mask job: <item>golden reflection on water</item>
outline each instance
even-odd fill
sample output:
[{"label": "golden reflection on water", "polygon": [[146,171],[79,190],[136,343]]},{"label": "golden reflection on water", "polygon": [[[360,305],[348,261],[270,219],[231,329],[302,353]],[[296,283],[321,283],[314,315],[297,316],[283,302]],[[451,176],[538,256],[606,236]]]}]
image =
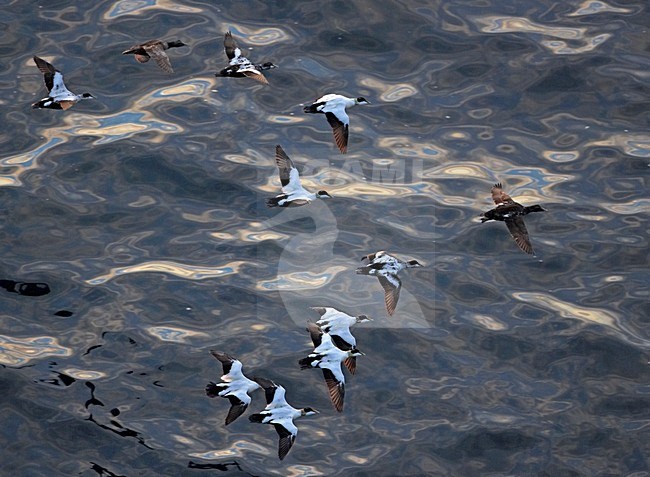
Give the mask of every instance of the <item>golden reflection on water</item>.
[{"label": "golden reflection on water", "polygon": [[93,380],[108,376],[108,374],[103,372],[97,371],[85,370],[74,368],[67,368],[63,370],[63,373],[73,378],[83,380]]},{"label": "golden reflection on water", "polygon": [[558,40],[550,41],[541,41],[540,44],[550,49],[556,54],[579,54],[591,51],[602,44],[613,36],[606,33],[587,38],[584,46],[574,47],[569,46],[566,42]]},{"label": "golden reflection on water", "polygon": [[584,146],[585,148],[598,146],[615,147],[622,149],[627,154],[638,157],[650,158],[650,135],[646,134],[634,134],[620,133],[618,134],[614,134],[605,139],[600,139],[586,142]]},{"label": "golden reflection on water", "polygon": [[[294,38],[282,29],[270,27],[258,28],[253,28],[249,26],[239,25],[230,29],[236,38],[241,36],[241,47],[245,49],[252,45],[258,46],[271,45],[275,43],[282,42],[294,41]],[[260,62],[264,61],[261,58],[257,59],[253,57],[249,57],[251,61]],[[244,52],[245,57],[249,55]]]},{"label": "golden reflection on water", "polygon": [[625,8],[615,7],[608,4],[602,1],[598,0],[585,0],[580,4],[578,9],[574,12],[567,14],[567,16],[577,16],[588,15],[606,12],[621,13],[630,13],[634,10],[630,8]]},{"label": "golden reflection on water", "polygon": [[370,78],[366,77],[360,81],[360,84],[376,91],[376,94],[379,94],[379,99],[384,102],[395,102],[401,100],[419,93],[418,89],[413,85],[405,83],[400,83],[394,84],[374,78]]},{"label": "golden reflection on water", "polygon": [[17,338],[0,334],[0,364],[11,366],[22,366],[37,358],[42,358],[52,356],[65,357],[73,355],[72,349],[59,345],[57,339],[49,336],[43,336],[23,338]]},{"label": "golden reflection on water", "polygon": [[576,40],[584,38],[587,29],[583,27],[578,28],[574,27],[562,27],[554,26],[550,27],[536,23],[524,17],[511,17],[486,16],[475,18],[478,23],[484,25],[481,31],[488,33],[501,33],[520,32],[537,33],[558,38],[570,40]]},{"label": "golden reflection on water", "polygon": [[606,209],[611,211],[617,214],[625,214],[623,215],[646,213],[650,210],[650,199],[639,199],[624,203],[610,203],[600,202],[599,205]]},{"label": "golden reflection on water", "polygon": [[199,280],[230,275],[238,273],[240,266],[249,262],[241,261],[233,261],[219,267],[211,267],[188,265],[170,261],[152,261],[132,266],[112,268],[107,274],[105,274],[85,281],[90,285],[98,285],[103,284],[116,277],[128,274],[146,272],[160,272],[191,280]]},{"label": "golden reflection on water", "polygon": [[[523,17],[508,17],[486,16],[475,18],[476,22],[483,26],[480,30],[487,33],[509,33],[513,32],[534,33],[560,39],[561,40],[549,40],[543,39],[539,40],[540,45],[544,46],[552,51],[556,54],[578,54],[591,51],[604,43],[614,35],[607,33],[598,34],[591,36],[587,34],[587,28],[583,27],[561,27],[556,25],[548,26],[537,23]],[[579,40],[582,46],[571,46],[563,40],[575,41]]]},{"label": "golden reflection on water", "polygon": [[564,318],[573,318],[585,322],[602,324],[620,330],[618,323],[619,317],[615,314],[602,308],[589,308],[581,306],[561,300],[548,294],[523,292],[516,292],[511,295],[516,299],[528,303],[532,303],[541,306],[557,313]]},{"label": "golden reflection on water", "polygon": [[578,159],[580,156],[579,152],[575,150],[571,151],[555,151],[547,150],[541,152],[542,157],[552,162],[561,163],[571,162]]},{"label": "golden reflection on water", "polygon": [[469,314],[468,319],[478,325],[489,330],[496,331],[500,331],[505,330],[508,328],[506,324],[501,322],[493,317],[486,315],[476,313],[474,314]]},{"label": "golden reflection on water", "polygon": [[94,146],[130,138],[139,134],[148,133],[147,142],[153,144],[161,144],[169,134],[179,134],[185,131],[184,126],[158,119],[153,112],[140,109],[153,106],[159,103],[182,102],[192,99],[207,97],[206,101],[219,107],[222,101],[210,96],[209,91],[215,84],[215,80],[193,79],[171,86],[157,89],[133,100],[128,110],[106,115],[91,115],[75,112],[67,112],[63,117],[63,125],[44,129],[40,132],[46,141],[26,152],[2,158],[0,164],[13,167],[11,171],[0,176],[0,185],[21,186],[20,176],[28,170],[38,167],[38,159],[54,147],[80,136],[93,136],[98,138],[93,141]]},{"label": "golden reflection on water", "polygon": [[306,289],[311,290],[322,287],[331,282],[334,277],[338,274],[349,270],[349,267],[337,266],[330,266],[320,273],[308,272],[278,273],[276,277],[270,280],[262,280],[257,283],[256,289],[261,291],[278,290],[301,290]]},{"label": "golden reflection on water", "polygon": [[37,159],[48,151],[64,141],[65,140],[57,137],[55,138],[49,138],[47,142],[38,146],[27,152],[13,155],[0,159],[0,165],[7,166],[10,172],[5,173],[0,176],[0,186],[20,186],[22,184],[19,178],[22,174],[38,165]]},{"label": "golden reflection on water", "polygon": [[199,337],[206,338],[210,336],[206,333],[194,331],[172,326],[152,326],[144,328],[148,333],[162,341],[181,343],[186,343],[189,338],[194,338]]},{"label": "golden reflection on water", "polygon": [[173,0],[119,0],[113,4],[111,8],[102,16],[103,20],[110,21],[122,16],[129,15],[139,15],[144,14],[151,10],[166,10],[181,13],[199,13],[203,10],[187,6]]},{"label": "golden reflection on water", "polygon": [[196,78],[190,79],[174,85],[160,88],[152,91],[139,98],[134,99],[129,106],[130,110],[138,111],[140,107],[148,107],[159,103],[176,102],[184,102],[196,98],[204,98],[213,105],[220,106],[223,104],[218,98],[210,95],[210,91],[217,86],[216,79]]}]

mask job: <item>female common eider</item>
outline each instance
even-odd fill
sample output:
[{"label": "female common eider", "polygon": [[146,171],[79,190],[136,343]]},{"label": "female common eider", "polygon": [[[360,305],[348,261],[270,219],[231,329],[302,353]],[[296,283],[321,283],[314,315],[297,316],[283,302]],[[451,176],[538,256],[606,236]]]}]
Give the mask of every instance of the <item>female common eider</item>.
[{"label": "female common eider", "polygon": [[398,301],[401,288],[401,281],[397,274],[402,270],[408,268],[423,267],[417,260],[403,261],[391,255],[384,251],[379,251],[365,256],[360,260],[368,260],[368,265],[363,267],[357,268],[356,273],[359,274],[376,276],[384,289],[386,310],[389,315],[393,314]]},{"label": "female common eider", "polygon": [[147,63],[151,57],[162,70],[168,73],[174,73],[168,56],[165,51],[171,48],[187,46],[185,43],[177,40],[176,41],[164,42],[160,40],[150,40],[144,43],[133,45],[133,46],[121,53],[124,55],[129,54],[133,54],[139,63]]},{"label": "female common eider", "polygon": [[523,217],[529,213],[534,212],[544,212],[546,210],[537,204],[530,206],[523,206],[515,201],[507,194],[503,191],[501,183],[497,183],[492,187],[491,192],[492,198],[497,207],[481,214],[481,223],[491,220],[500,221],[504,221],[512,237],[521,250],[528,254],[534,255],[534,251],[524,222]]}]

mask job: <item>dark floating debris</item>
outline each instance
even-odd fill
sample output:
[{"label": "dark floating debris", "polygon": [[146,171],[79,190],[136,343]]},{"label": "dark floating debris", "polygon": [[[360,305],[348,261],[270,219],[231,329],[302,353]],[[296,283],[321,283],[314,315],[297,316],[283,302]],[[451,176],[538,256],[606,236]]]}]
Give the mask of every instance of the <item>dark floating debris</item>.
[{"label": "dark floating debris", "polygon": [[10,292],[19,294],[25,296],[42,296],[50,293],[50,288],[48,284],[35,282],[36,283],[23,282],[19,282],[12,280],[0,279],[0,287],[5,289]]},{"label": "dark floating debris", "polygon": [[66,310],[60,310],[54,313],[55,316],[66,317],[71,317],[73,314],[73,312]]}]

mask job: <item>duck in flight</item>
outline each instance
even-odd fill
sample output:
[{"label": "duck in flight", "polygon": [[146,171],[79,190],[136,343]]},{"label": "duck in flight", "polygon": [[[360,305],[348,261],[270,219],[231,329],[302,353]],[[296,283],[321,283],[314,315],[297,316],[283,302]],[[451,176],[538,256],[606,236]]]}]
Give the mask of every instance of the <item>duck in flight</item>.
[{"label": "duck in flight", "polygon": [[229,65],[214,75],[220,77],[245,77],[253,79],[263,84],[269,84],[262,71],[278,67],[269,61],[262,64],[255,64],[245,57],[233,37],[231,32],[227,31],[224,37],[224,47],[226,55],[229,60]]},{"label": "duck in flight", "polygon": [[333,336],[338,336],[354,348],[356,345],[356,340],[349,330],[351,326],[368,321],[372,321],[372,319],[366,315],[352,316],[331,307],[311,307],[311,309],[317,312],[322,317],[315,323],[320,326],[322,331],[328,333]]},{"label": "duck in flight", "polygon": [[370,104],[364,97],[350,98],[337,94],[328,94],[323,96],[310,105],[304,107],[303,111],[310,114],[323,113],[332,128],[335,142],[341,153],[347,153],[348,140],[349,134],[349,117],[346,112],[346,108],[358,105]]},{"label": "duck in flight", "polygon": [[37,102],[32,104],[32,108],[42,108],[67,110],[81,100],[95,98],[89,93],[84,93],[80,95],[75,94],[68,90],[65,85],[63,79],[63,74],[51,64],[35,55],[33,59],[36,65],[43,74],[46,87],[48,91],[48,97],[44,98]]},{"label": "duck in flight", "polygon": [[149,40],[144,43],[131,46],[130,48],[121,53],[124,55],[129,54],[133,54],[136,60],[140,63],[146,63],[152,58],[162,70],[168,73],[173,73],[173,69],[167,53],[164,51],[172,48],[186,46],[188,46],[179,40],[167,42],[159,40]]},{"label": "duck in flight", "polygon": [[362,257],[361,261],[368,260],[368,265],[356,269],[356,274],[376,276],[385,292],[385,304],[387,312],[390,316],[394,313],[399,297],[402,285],[398,275],[399,272],[407,268],[423,267],[417,260],[403,261],[391,255],[385,251],[379,251]]},{"label": "duck in flight", "polygon": [[496,207],[482,214],[481,215],[481,223],[491,220],[500,221],[504,221],[512,237],[521,250],[528,254],[534,255],[534,251],[522,216],[524,216],[532,212],[543,212],[547,210],[537,204],[530,206],[523,206],[515,201],[507,194],[503,190],[501,183],[497,183],[491,189],[491,194]]},{"label": "duck in flight", "polygon": [[260,385],[256,382],[247,378],[242,371],[242,363],[228,354],[214,351],[210,353],[222,363],[223,371],[221,378],[221,383],[210,382],[205,389],[207,396],[213,398],[218,396],[229,399],[231,407],[225,420],[225,425],[229,425],[245,412],[251,401],[251,397],[247,394],[260,388]]},{"label": "duck in flight", "polygon": [[293,207],[305,205],[317,198],[332,198],[326,191],[321,190],[316,193],[312,193],[303,188],[300,181],[299,172],[289,157],[284,151],[280,145],[276,145],[276,163],[278,167],[280,179],[282,187],[282,194],[275,197],[267,199],[266,203],[268,207]]},{"label": "duck in flight", "polygon": [[318,414],[318,410],[308,407],[297,409],[289,405],[285,398],[285,388],[268,379],[260,378],[255,378],[256,382],[265,390],[265,394],[267,405],[265,409],[248,417],[251,422],[270,424],[274,425],[275,429],[279,436],[279,441],[278,456],[280,460],[284,459],[295,441],[298,431],[297,427],[292,421],[297,418]]},{"label": "duck in flight", "polygon": [[345,387],[345,379],[340,365],[344,363],[352,375],[356,370],[356,357],[365,355],[355,347],[336,336],[323,332],[317,324],[309,323],[307,329],[310,333],[311,338],[315,348],[307,357],[299,360],[301,369],[314,368],[321,368],[328,390],[331,401],[337,411],[342,412],[344,403]]}]

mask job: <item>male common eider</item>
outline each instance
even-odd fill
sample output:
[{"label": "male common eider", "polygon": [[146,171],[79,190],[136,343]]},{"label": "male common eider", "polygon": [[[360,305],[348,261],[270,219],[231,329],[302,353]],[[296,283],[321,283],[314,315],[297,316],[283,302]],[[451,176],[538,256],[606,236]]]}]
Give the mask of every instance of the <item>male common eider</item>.
[{"label": "male common eider", "polygon": [[347,153],[347,149],[349,132],[349,118],[346,112],[346,108],[357,105],[370,104],[364,97],[350,98],[336,94],[328,94],[323,96],[310,105],[303,108],[305,113],[323,113],[332,128],[335,142],[341,153]]},{"label": "male common eider", "polygon": [[267,206],[272,207],[292,207],[305,205],[317,198],[332,198],[326,191],[322,190],[316,193],[312,193],[304,189],[301,184],[298,170],[280,145],[276,145],[276,161],[282,186],[282,194],[275,197],[267,199]]},{"label": "male common eider", "polygon": [[207,396],[213,398],[217,396],[229,399],[231,407],[225,420],[225,426],[231,423],[244,413],[252,400],[248,393],[260,388],[258,383],[247,378],[242,372],[242,363],[238,360],[227,354],[214,351],[210,353],[222,363],[223,371],[221,378],[221,383],[210,382],[205,389]]},{"label": "male common eider", "polygon": [[245,77],[253,79],[263,84],[268,84],[268,81],[262,73],[262,71],[278,67],[269,61],[262,64],[255,64],[242,55],[242,51],[237,45],[229,30],[224,37],[224,46],[225,52],[229,60],[229,65],[214,75],[218,77]]},{"label": "male common eider", "polygon": [[65,85],[63,79],[63,75],[59,70],[55,69],[53,65],[35,55],[33,59],[36,65],[43,74],[46,87],[48,91],[48,97],[44,98],[37,102],[32,104],[32,108],[42,108],[67,110],[79,101],[85,99],[95,98],[89,93],[84,93],[80,95],[75,94],[68,90]]},{"label": "male common eider", "polygon": [[309,407],[297,409],[289,405],[285,398],[285,388],[277,384],[270,380],[262,378],[256,378],[256,382],[265,390],[265,394],[267,405],[264,409],[258,413],[249,416],[249,421],[254,422],[268,424],[273,424],[279,436],[279,442],[278,455],[280,460],[284,459],[295,441],[298,432],[297,428],[293,422],[293,419],[316,414],[319,412]]}]

